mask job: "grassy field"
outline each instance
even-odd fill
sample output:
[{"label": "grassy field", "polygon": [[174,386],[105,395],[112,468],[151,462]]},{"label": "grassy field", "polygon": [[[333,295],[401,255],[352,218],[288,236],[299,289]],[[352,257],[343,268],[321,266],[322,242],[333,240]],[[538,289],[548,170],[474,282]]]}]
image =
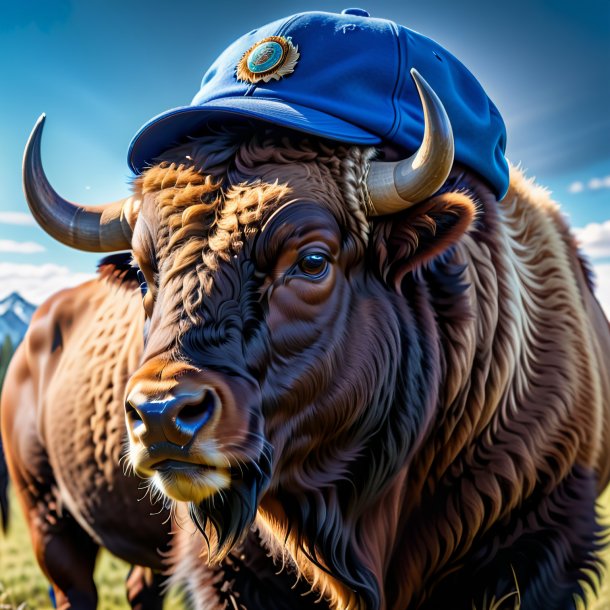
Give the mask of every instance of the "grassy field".
[{"label": "grassy field", "polygon": [[[0,536],[0,610],[52,610],[48,594],[48,585],[37,565],[34,558],[25,524],[18,508],[16,499],[11,494],[11,526],[8,536]],[[100,556],[95,575],[100,601],[99,610],[129,610],[126,600],[124,582],[129,566],[104,551]],[[591,596],[588,608],[596,610],[610,610],[610,577],[605,577],[597,599]],[[165,605],[166,610],[185,610],[178,591],[171,591]],[[604,522],[610,525],[610,489],[605,492],[600,501]],[[610,546],[604,551],[604,559],[610,563]]]}]

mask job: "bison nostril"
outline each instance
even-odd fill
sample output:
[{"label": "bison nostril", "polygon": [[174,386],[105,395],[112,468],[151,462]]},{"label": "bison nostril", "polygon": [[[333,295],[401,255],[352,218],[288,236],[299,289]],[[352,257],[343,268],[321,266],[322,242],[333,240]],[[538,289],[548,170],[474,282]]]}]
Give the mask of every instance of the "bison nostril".
[{"label": "bison nostril", "polygon": [[125,406],[125,410],[126,414],[130,420],[135,422],[140,421],[141,423],[142,418],[140,414],[131,401],[127,400]]},{"label": "bison nostril", "polygon": [[198,429],[208,421],[213,411],[216,404],[216,394],[210,391],[206,391],[202,399],[196,403],[186,404],[180,411],[177,416],[177,420],[183,425],[191,427],[195,426]]},{"label": "bison nostril", "polygon": [[125,402],[125,409],[126,419],[128,427],[135,436],[136,437],[140,438],[147,432],[147,427],[144,421],[142,413],[134,404],[130,399]]}]

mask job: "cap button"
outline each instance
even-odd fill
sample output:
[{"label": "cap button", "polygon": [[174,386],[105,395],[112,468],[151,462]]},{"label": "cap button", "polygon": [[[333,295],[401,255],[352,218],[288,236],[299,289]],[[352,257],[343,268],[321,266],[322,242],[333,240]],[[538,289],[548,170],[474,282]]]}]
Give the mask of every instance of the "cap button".
[{"label": "cap button", "polygon": [[370,17],[370,16],[369,12],[363,9],[357,8],[348,8],[341,11],[341,14],[348,15],[352,15],[364,17]]}]

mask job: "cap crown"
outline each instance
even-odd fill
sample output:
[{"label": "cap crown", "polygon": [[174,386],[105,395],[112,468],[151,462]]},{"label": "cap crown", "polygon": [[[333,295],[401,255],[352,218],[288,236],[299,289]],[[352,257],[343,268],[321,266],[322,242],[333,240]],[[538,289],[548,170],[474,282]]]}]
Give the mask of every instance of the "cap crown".
[{"label": "cap crown", "polygon": [[[501,198],[508,188],[508,166],[505,158],[506,132],[501,116],[475,77],[449,52],[431,39],[388,20],[353,14],[309,12],[294,15],[260,27],[239,38],[220,55],[203,77],[201,88],[188,108],[201,114],[198,119],[176,119],[175,130],[199,127],[223,110],[237,116],[252,117],[337,140],[362,144],[391,143],[409,153],[418,148],[422,140],[424,127],[423,113],[416,87],[410,76],[410,68],[415,67],[441,99],[451,121],[455,140],[455,159],[472,169],[488,181]],[[237,78],[237,65],[253,46],[269,37],[284,37],[298,49],[298,59],[292,73],[266,82],[249,82]],[[180,108],[154,118],[135,138],[143,137],[146,129],[157,121],[181,116]]]}]

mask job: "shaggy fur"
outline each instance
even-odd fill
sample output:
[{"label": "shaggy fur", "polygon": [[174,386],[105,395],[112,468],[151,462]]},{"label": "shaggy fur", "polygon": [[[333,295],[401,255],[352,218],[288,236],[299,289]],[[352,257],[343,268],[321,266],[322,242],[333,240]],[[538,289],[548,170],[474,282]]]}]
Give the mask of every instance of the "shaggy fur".
[{"label": "shaggy fur", "polygon": [[[510,190],[502,203],[475,177],[457,166],[439,195],[396,216],[368,219],[363,183],[370,151],[260,132],[242,143],[228,134],[198,140],[170,152],[135,184],[143,203],[133,239],[135,260],[149,273],[151,330],[145,356],[157,362],[133,378],[156,395],[152,374],[163,362],[219,372],[230,387],[233,379],[246,379],[254,397],[241,409],[242,424],[217,422],[201,434],[214,439],[233,467],[233,484],[189,510],[211,544],[209,561],[221,561],[244,537],[252,520],[275,559],[291,566],[334,608],[467,608],[520,587],[523,610],[570,607],[588,570],[594,569],[598,534],[594,511],[595,496],[608,479],[607,447],[610,333],[565,223],[548,195],[513,169]],[[327,252],[331,271],[321,280],[311,280],[294,271],[297,258],[313,243]]]}]

